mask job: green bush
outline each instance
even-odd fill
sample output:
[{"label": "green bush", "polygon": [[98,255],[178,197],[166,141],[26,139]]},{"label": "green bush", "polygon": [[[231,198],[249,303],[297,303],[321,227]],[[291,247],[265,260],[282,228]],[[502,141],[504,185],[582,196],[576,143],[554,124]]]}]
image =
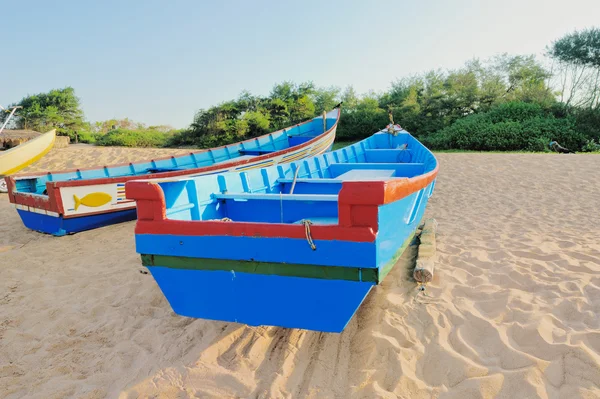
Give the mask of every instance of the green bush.
[{"label": "green bush", "polygon": [[143,147],[163,147],[167,144],[168,140],[172,133],[167,133],[154,130],[137,130],[115,129],[103,135],[96,135],[96,145],[107,146]]},{"label": "green bush", "polygon": [[573,111],[576,121],[576,126],[577,130],[584,134],[588,139],[594,139],[600,143],[600,107],[598,107],[594,109],[574,109]]},{"label": "green bush", "polygon": [[389,122],[389,118],[387,112],[379,107],[377,100],[368,98],[364,98],[354,109],[350,109],[342,107],[342,112],[336,135],[340,140],[350,140],[361,139],[369,136],[385,127]]},{"label": "green bush", "polygon": [[[77,140],[79,143],[83,143],[92,144],[96,143],[97,138],[101,136],[100,134],[92,132],[84,131],[80,132],[78,132],[77,136]],[[72,139],[72,142],[75,142],[75,139]]]},{"label": "green bush", "polygon": [[551,140],[555,140],[565,147],[575,150],[579,150],[585,142],[585,135],[575,130],[575,119],[572,117],[556,118],[551,111],[547,110],[536,104],[517,102],[502,104],[492,108],[486,113],[474,114],[458,120],[450,126],[427,136],[422,139],[423,143],[433,149],[447,150],[454,149],[484,151],[546,151]]},{"label": "green bush", "polygon": [[590,139],[592,140],[588,140],[584,146],[582,148],[582,152],[600,152],[600,142],[596,143],[594,139]]}]

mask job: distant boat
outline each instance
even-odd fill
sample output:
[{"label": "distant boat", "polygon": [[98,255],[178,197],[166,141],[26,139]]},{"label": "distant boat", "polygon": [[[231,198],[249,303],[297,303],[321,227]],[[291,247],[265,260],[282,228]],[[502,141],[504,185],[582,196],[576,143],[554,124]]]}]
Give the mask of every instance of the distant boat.
[{"label": "distant boat", "polygon": [[126,183],[126,198],[137,201],[138,219],[135,230],[136,250],[175,312],[184,316],[243,323],[250,325],[266,325],[331,332],[341,332],[374,286],[382,282],[413,238],[434,188],[439,165],[433,154],[417,140],[397,125],[391,125],[366,139],[342,149],[289,164],[194,178],[173,178],[156,181],[139,180]]},{"label": "distant boat", "polygon": [[6,192],[7,190],[4,177],[11,175],[29,166],[40,159],[51,150],[55,141],[56,133],[55,129],[34,138],[14,147],[4,151],[0,151],[0,192]]},{"label": "distant boat", "polygon": [[45,172],[10,176],[7,180],[10,201],[14,204],[25,226],[36,231],[61,236],[135,219],[136,210],[134,201],[125,198],[125,182],[142,177],[153,178],[208,175],[231,170],[242,171],[288,162],[329,151],[334,141],[341,110],[336,108],[329,112],[297,125],[255,138],[225,146],[192,152],[188,154],[138,162],[84,169]]}]

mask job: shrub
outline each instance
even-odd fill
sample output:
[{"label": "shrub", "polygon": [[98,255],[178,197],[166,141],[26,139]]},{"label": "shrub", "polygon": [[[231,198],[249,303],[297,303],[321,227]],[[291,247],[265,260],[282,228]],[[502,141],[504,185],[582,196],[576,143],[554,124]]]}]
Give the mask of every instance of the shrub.
[{"label": "shrub", "polygon": [[389,118],[387,112],[380,108],[376,100],[370,99],[365,99],[354,109],[347,109],[342,106],[342,112],[336,135],[342,140],[347,140],[360,139],[367,137],[385,127],[389,122]]},{"label": "shrub", "polygon": [[[101,136],[97,133],[86,131],[82,131],[77,133],[77,140],[79,143],[83,143],[92,144],[96,143],[97,138]],[[71,142],[75,142],[75,138],[74,140],[73,138]]]},{"label": "shrub", "polygon": [[427,136],[422,139],[423,143],[433,149],[455,149],[485,151],[546,151],[551,140],[555,140],[565,147],[575,150],[581,149],[585,142],[585,135],[576,130],[575,121],[573,117],[556,118],[551,111],[547,110],[536,104],[517,102],[502,104],[492,108],[486,113],[474,114],[458,120],[450,126]]},{"label": "shrub", "polygon": [[587,139],[594,139],[600,143],[600,107],[593,109],[574,109],[574,115],[576,120],[576,124],[577,130],[581,132],[585,135]]},{"label": "shrub", "polygon": [[586,143],[582,148],[582,152],[600,152],[600,142],[598,143],[596,143],[594,139],[591,139],[586,142]]},{"label": "shrub", "polygon": [[142,147],[164,147],[172,133],[167,133],[154,130],[138,130],[116,129],[102,135],[96,136],[96,145],[109,146]]}]

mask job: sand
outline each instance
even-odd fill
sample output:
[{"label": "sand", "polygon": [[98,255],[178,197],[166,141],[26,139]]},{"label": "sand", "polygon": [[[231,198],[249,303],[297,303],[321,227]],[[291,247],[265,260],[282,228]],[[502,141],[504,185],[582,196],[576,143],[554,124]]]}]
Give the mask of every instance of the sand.
[{"label": "sand", "polygon": [[[134,222],[58,238],[25,230],[5,194],[0,199],[0,398],[147,398],[228,397],[255,398],[595,398],[600,397],[600,186],[597,173],[600,169],[600,155],[437,154],[441,167],[436,190],[425,215],[438,221],[436,273],[424,296],[415,298],[416,285],[409,276],[416,249],[412,246],[383,284],[375,288],[341,335],[269,327],[253,328],[239,324],[176,317],[149,273],[144,275],[134,247]],[[116,149],[75,146],[54,151],[30,169],[85,166],[96,155],[101,162],[126,161],[182,151]]]}]

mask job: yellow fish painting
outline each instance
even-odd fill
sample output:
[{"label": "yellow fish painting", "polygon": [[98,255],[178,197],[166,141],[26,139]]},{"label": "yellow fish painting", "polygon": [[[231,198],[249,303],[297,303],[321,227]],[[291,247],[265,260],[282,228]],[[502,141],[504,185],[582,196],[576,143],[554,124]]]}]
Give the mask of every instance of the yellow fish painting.
[{"label": "yellow fish painting", "polygon": [[86,195],[81,199],[76,196],[78,195],[73,195],[75,203],[74,209],[77,210],[80,205],[83,205],[89,207],[98,207],[104,205],[112,200],[112,196],[106,193],[99,192],[95,192]]}]

